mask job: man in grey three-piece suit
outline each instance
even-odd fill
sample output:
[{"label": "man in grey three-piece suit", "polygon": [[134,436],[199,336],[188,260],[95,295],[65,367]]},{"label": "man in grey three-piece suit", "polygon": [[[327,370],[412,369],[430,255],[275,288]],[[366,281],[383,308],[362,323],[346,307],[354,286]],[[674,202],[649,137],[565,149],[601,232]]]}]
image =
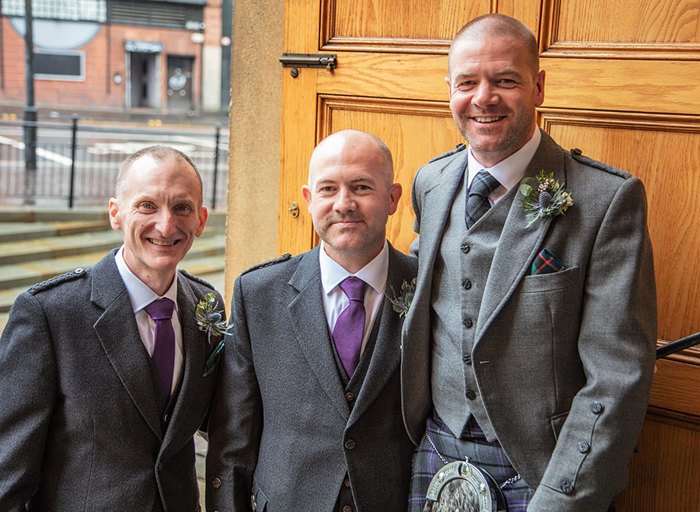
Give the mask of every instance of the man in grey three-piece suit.
[{"label": "man in grey three-piece suit", "polygon": [[15,299],[0,345],[0,511],[172,511],[193,512],[199,509],[193,435],[204,421],[215,386],[215,369],[206,363],[211,351],[206,334],[197,328],[195,306],[214,289],[207,283],[175,268],[202,232],[208,215],[202,203],[201,178],[189,158],[170,147],[152,146],[133,154],[120,168],[115,197],[109,201],[111,227],[124,230],[124,246],[108,254],[92,268],[79,269],[34,286]]},{"label": "man in grey three-piece suit", "polygon": [[626,484],[629,461],[644,418],[652,379],[657,316],[652,252],[646,222],[646,203],[643,183],[629,174],[583,156],[580,150],[565,151],[536,126],[536,109],[544,100],[544,71],[539,70],[537,42],[531,32],[517,20],[501,15],[488,15],[470,22],[457,34],[450,50],[448,86],[453,119],[469,144],[435,159],[419,170],[414,181],[413,201],[419,237],[411,248],[420,256],[417,291],[403,327],[402,391],[405,423],[413,441],[420,444],[414,464],[409,510],[422,511],[430,478],[446,463],[467,457],[501,484],[510,512],[604,512]]},{"label": "man in grey three-piece suit", "polygon": [[394,184],[391,154],[384,143],[372,135],[347,129],[325,138],[315,149],[310,162],[309,182],[302,191],[322,243],[311,251],[292,258],[286,256],[243,273],[235,282],[231,318],[233,331],[229,338],[211,411],[207,465],[207,510],[244,512],[250,510],[273,512],[304,511],[405,512],[413,448],[401,421],[399,373],[401,319],[383,293],[415,278],[417,261],[393,249],[385,239],[387,217],[395,212],[401,193],[400,184]]}]

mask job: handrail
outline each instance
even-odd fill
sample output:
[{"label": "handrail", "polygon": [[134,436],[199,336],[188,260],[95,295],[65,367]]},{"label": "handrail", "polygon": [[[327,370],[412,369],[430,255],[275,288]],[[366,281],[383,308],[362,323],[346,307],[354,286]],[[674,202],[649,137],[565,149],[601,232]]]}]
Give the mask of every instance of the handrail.
[{"label": "handrail", "polygon": [[699,332],[661,346],[656,349],[656,359],[663,358],[691,347],[700,344],[700,332]]}]

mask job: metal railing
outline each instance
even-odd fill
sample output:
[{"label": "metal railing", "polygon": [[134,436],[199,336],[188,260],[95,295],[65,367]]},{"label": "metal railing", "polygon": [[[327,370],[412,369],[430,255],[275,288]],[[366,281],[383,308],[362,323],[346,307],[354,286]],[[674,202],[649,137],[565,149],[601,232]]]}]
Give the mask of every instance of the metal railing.
[{"label": "metal railing", "polygon": [[656,348],[656,359],[663,358],[694,346],[700,344],[700,332],[698,332],[675,341],[663,345]]},{"label": "metal railing", "polygon": [[[104,204],[113,193],[119,165],[126,157],[143,147],[154,144],[165,144],[175,147],[188,155],[199,169],[203,182],[204,201],[208,208],[224,207],[226,203],[227,175],[225,163],[228,155],[228,137],[218,124],[209,131],[158,130],[86,125],[80,125],[75,114],[71,123],[0,121],[0,204],[12,201],[30,204],[65,202],[70,209],[76,204],[89,205]],[[27,173],[23,132],[27,129],[36,129],[36,171]]]}]

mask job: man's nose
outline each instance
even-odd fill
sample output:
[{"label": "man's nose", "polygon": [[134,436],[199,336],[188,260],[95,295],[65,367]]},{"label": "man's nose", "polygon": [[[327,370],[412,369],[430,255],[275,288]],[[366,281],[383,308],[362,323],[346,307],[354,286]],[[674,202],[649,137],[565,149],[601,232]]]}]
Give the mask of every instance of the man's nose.
[{"label": "man's nose", "polygon": [[156,229],[163,237],[167,237],[171,235],[175,232],[176,228],[175,217],[173,213],[168,209],[162,209],[157,213]]},{"label": "man's nose", "polygon": [[487,81],[482,81],[478,86],[474,94],[472,101],[477,106],[483,107],[494,104],[498,102],[498,96],[493,86]]},{"label": "man's nose", "polygon": [[351,190],[345,188],[341,188],[338,193],[334,206],[335,210],[344,213],[355,209],[355,204],[354,196]]}]

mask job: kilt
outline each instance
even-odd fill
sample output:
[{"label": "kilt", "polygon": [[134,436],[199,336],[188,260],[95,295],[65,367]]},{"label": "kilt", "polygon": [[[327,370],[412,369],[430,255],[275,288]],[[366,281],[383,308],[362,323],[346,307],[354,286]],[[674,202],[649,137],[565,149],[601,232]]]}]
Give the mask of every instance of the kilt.
[{"label": "kilt", "polygon": [[[425,434],[414,455],[413,472],[409,497],[409,512],[422,512],[426,502],[426,493],[431,480],[441,467],[445,465],[440,455],[449,462],[469,458],[469,462],[487,472],[500,484],[517,475],[498,442],[489,443],[480,429],[473,420],[469,422],[459,438],[455,437],[435,413],[427,421],[427,431],[439,454],[431,445]],[[508,505],[509,512],[525,512],[534,492],[522,479],[504,487],[502,491]]]}]

